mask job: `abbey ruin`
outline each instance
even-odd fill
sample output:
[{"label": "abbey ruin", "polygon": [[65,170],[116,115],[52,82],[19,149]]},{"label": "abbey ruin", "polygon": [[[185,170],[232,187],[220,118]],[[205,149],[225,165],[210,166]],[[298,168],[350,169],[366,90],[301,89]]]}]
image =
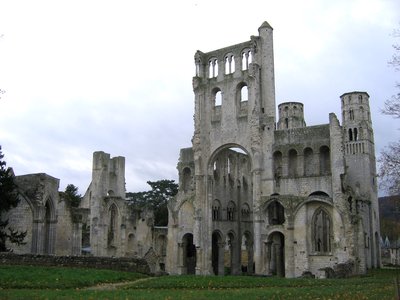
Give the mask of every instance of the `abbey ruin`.
[{"label": "abbey ruin", "polygon": [[191,148],[181,149],[178,165],[179,179],[179,193],[169,204],[169,227],[153,227],[151,211],[136,210],[127,204],[125,196],[125,159],[121,157],[112,158],[104,152],[95,152],[93,158],[92,181],[79,208],[68,207],[58,192],[59,180],[45,174],[16,176],[21,193],[21,204],[9,213],[10,223],[18,230],[28,230],[27,244],[14,248],[14,252],[62,255],[82,255],[82,224],[90,224],[90,251],[93,256],[145,257],[153,271],[164,270],[171,274],[251,274],[296,277],[308,272],[318,277],[325,277],[327,268],[335,269],[340,264],[350,265],[353,273],[363,273],[369,268],[380,267],[379,222],[374,142],[368,93],[360,91],[348,92],[340,96],[342,114],[340,123],[335,113],[330,113],[326,124],[306,126],[303,103],[287,102],[278,105],[278,120],[276,116],[273,45],[273,28],[265,21],[259,29],[259,34],[242,43],[206,53],[199,51],[195,53],[196,72],[193,82],[195,105],[195,128]]}]

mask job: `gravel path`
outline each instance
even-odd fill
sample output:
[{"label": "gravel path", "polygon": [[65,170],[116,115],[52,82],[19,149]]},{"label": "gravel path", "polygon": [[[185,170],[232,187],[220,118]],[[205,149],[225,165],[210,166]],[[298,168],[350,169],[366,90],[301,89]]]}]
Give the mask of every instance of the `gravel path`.
[{"label": "gravel path", "polygon": [[103,283],[98,285],[92,286],[85,288],[87,290],[115,290],[119,288],[131,285],[135,283],[154,279],[157,277],[146,277],[148,278],[144,278],[133,281],[129,281],[113,283]]}]

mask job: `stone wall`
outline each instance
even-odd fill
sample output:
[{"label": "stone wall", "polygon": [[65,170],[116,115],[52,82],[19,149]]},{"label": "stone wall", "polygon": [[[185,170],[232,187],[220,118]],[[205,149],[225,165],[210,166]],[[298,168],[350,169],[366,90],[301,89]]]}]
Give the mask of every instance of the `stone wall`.
[{"label": "stone wall", "polygon": [[79,256],[61,256],[39,255],[33,255],[29,254],[23,255],[19,255],[11,253],[0,253],[0,265],[33,265],[38,266],[81,267],[86,268],[109,269],[121,271],[144,273],[145,274],[150,274],[150,269],[147,263],[144,259],[136,258],[123,258],[101,257]]}]

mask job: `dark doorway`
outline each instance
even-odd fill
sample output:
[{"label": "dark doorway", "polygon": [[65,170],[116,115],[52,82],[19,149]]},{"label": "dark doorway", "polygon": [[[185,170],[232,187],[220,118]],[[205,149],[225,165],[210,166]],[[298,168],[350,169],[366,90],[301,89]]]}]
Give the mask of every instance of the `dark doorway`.
[{"label": "dark doorway", "polygon": [[268,241],[268,255],[269,273],[272,275],[276,275],[280,277],[285,277],[285,265],[284,248],[285,250],[284,241],[285,239],[283,234],[279,232],[274,232],[269,235]]},{"label": "dark doorway", "polygon": [[194,244],[193,243],[193,234],[188,233],[186,234],[185,234],[183,238],[184,252],[184,265],[186,268],[186,274],[195,274],[196,266],[196,248]]},{"label": "dark doorway", "polygon": [[212,233],[212,268],[215,275],[222,275],[223,273],[223,264],[221,267],[221,259],[223,262],[223,255],[221,255],[222,241],[221,235],[217,232]]}]

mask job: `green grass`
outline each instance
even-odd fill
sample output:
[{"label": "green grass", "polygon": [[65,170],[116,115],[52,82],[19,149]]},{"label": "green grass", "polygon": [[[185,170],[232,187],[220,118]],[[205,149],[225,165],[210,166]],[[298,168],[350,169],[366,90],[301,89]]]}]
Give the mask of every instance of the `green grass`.
[{"label": "green grass", "polygon": [[109,283],[125,281],[131,281],[146,277],[146,275],[128,272],[122,272],[110,270],[89,269],[77,268],[46,267],[28,266],[0,266],[0,289],[64,289],[79,288],[91,286],[101,283]]},{"label": "green grass", "polygon": [[[394,288],[393,279],[400,274],[400,269],[394,270],[371,270],[368,275],[354,277],[346,279],[287,279],[272,277],[230,276],[219,277],[215,276],[170,276],[147,278],[143,275],[138,274],[105,270],[62,268],[52,268],[17,266],[0,266],[0,299],[217,299],[221,300],[230,299],[250,300],[255,299],[394,299]],[[95,284],[125,281],[131,281],[146,278],[129,284],[117,290],[87,290],[82,288]]]}]

